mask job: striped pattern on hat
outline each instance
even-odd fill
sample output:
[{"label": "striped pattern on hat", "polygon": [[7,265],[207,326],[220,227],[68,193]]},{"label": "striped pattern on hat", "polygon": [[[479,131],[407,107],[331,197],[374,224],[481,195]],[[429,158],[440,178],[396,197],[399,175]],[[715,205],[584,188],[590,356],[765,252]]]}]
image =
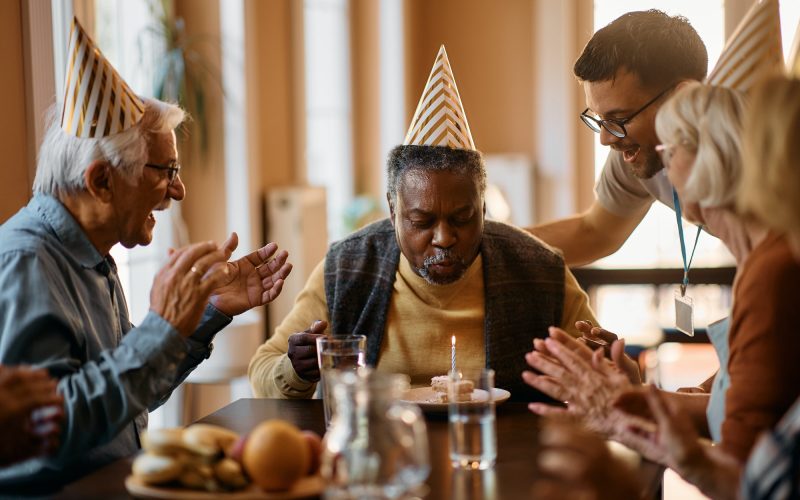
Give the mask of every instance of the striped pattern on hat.
[{"label": "striped pattern on hat", "polygon": [[61,118],[61,128],[66,132],[80,138],[101,138],[116,134],[128,129],[140,121],[144,113],[144,103],[129,87],[89,37],[76,18],[74,17],[70,33],[65,80],[65,90]]},{"label": "striped pattern on hat", "polygon": [[769,74],[780,72],[783,66],[783,58],[778,0],[758,0],[750,9],[727,42],[716,65],[707,78],[707,83],[727,87],[746,92],[758,81]]},{"label": "striped pattern on hat", "polygon": [[800,78],[800,22],[799,22],[795,33],[789,58],[787,61],[787,70],[790,76],[796,78]]},{"label": "striped pattern on hat", "polygon": [[444,146],[456,149],[476,150],[474,144],[465,113],[444,45],[441,45],[426,85],[405,138],[404,145]]}]

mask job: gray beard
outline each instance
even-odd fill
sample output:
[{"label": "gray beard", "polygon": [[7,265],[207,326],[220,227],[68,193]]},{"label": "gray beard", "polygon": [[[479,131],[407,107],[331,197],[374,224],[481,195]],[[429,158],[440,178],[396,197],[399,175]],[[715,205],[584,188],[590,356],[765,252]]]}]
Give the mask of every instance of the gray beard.
[{"label": "gray beard", "polygon": [[[418,274],[428,283],[432,285],[445,285],[453,283],[461,279],[466,272],[467,268],[462,258],[454,254],[449,250],[443,250],[435,255],[424,260],[422,267],[416,269]],[[446,279],[439,279],[435,278],[430,274],[429,267],[439,263],[447,259],[454,261],[455,265],[460,267],[460,272],[447,277]]]}]

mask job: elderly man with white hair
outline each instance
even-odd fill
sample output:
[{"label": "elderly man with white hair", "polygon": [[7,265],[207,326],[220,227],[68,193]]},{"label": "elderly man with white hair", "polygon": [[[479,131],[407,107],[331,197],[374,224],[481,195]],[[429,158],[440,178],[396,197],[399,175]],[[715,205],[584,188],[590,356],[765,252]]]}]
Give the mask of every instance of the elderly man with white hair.
[{"label": "elderly man with white hair", "polygon": [[53,454],[0,470],[0,491],[16,488],[27,492],[38,486],[55,487],[113,460],[135,453],[140,447],[140,434],[147,424],[147,411],[160,405],[193,368],[210,355],[214,335],[231,321],[231,317],[271,301],[278,295],[291,268],[285,251],[275,256],[276,244],[270,244],[236,261],[226,262],[237,245],[235,232],[221,247],[209,240],[171,251],[166,265],[156,274],[150,294],[150,310],[139,326],[131,325],[117,270],[109,251],[118,242],[128,248],[150,244],[155,220],[152,211],[166,209],[172,200],[182,201],[186,191],[180,177],[174,130],[184,119],[184,112],[176,106],[135,96],[94,46],[76,22],[71,37],[72,67],[83,71],[69,70],[61,121],[50,124],[40,151],[32,200],[0,228],[0,364],[29,364],[46,369],[59,380],[58,389],[64,401],[60,446]]}]

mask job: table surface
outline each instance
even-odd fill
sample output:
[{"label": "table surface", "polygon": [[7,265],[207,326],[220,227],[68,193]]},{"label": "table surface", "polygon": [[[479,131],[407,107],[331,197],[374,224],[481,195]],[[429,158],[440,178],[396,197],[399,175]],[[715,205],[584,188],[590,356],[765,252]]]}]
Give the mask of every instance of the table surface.
[{"label": "table surface", "polygon": [[[427,482],[429,488],[428,499],[514,499],[528,496],[536,476],[534,460],[537,449],[537,418],[528,411],[524,403],[507,402],[497,407],[497,428],[498,454],[496,466],[489,471],[464,471],[451,469],[448,451],[448,432],[446,415],[426,415],[432,470]],[[302,429],[312,430],[322,435],[324,431],[323,405],[319,400],[240,399],[201,419],[197,422],[219,425],[241,433],[247,432],[265,419],[281,418],[292,422]],[[129,498],[124,486],[124,480],[130,473],[133,456],[117,461],[67,486],[58,498]],[[650,485],[647,496],[654,496],[660,481],[660,467],[645,463],[640,468],[640,476]]]}]

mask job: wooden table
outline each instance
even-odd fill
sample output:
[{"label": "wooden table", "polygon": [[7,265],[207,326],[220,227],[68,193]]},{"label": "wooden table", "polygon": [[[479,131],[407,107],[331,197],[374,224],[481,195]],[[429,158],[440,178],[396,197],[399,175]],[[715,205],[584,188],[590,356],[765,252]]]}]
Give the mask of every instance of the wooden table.
[{"label": "wooden table", "polygon": [[[525,404],[508,402],[497,407],[497,424],[498,458],[494,469],[486,471],[464,471],[451,469],[448,451],[448,432],[446,415],[426,415],[432,470],[427,483],[430,490],[426,498],[433,500],[453,498],[462,499],[515,499],[528,497],[536,475],[534,463],[537,447],[537,418],[528,411]],[[301,428],[315,431],[321,435],[324,431],[323,405],[320,400],[241,399],[203,418],[197,422],[220,425],[244,434],[265,419],[280,418],[293,422]],[[133,456],[113,463],[67,486],[58,497],[65,498],[129,498],[124,487],[124,480],[130,473]],[[640,474],[653,486],[648,493],[652,495],[660,481],[660,468],[651,464],[641,466]]]}]

